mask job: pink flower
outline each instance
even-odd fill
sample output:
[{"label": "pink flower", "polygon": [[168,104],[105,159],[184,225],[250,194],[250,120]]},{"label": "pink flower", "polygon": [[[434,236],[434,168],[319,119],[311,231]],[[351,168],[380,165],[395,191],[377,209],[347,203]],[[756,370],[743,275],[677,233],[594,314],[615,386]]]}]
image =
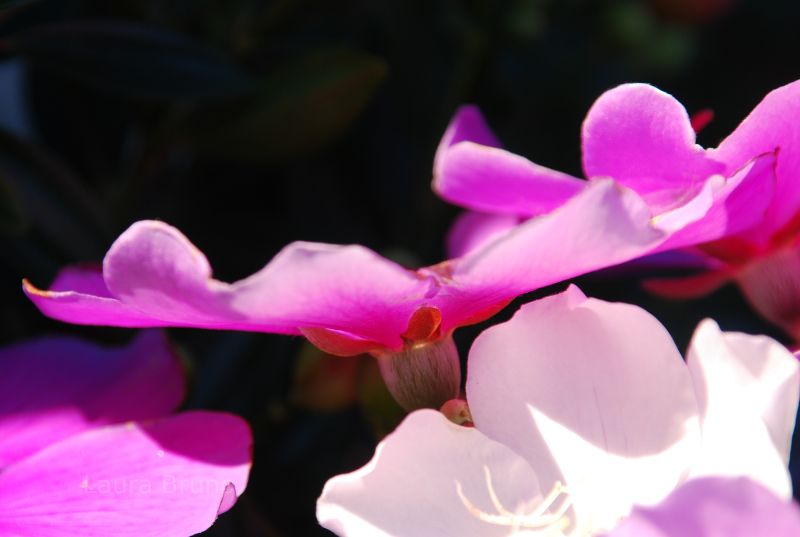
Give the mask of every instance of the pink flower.
[{"label": "pink flower", "polygon": [[[687,112],[671,97],[650,86],[639,84],[628,84],[607,92],[593,106],[583,126],[584,166],[588,182],[538,165],[501,148],[476,108],[464,107],[457,113],[440,144],[434,164],[434,188],[444,199],[480,213],[467,216],[474,224],[455,228],[451,244],[481,244],[473,235],[498,236],[485,228],[509,229],[522,219],[548,214],[602,178],[608,178],[635,191],[643,199],[652,218],[664,228],[674,232],[667,242],[658,245],[658,251],[713,240],[750,227],[760,222],[771,196],[773,153],[759,154],[729,170],[697,145]],[[692,209],[696,218],[683,218]],[[737,219],[727,218],[733,210]],[[744,204],[749,211],[738,211]]]},{"label": "pink flower", "polygon": [[704,476],[749,477],[785,500],[791,497],[791,484],[786,465],[800,390],[800,369],[796,357],[768,337],[723,332],[709,319],[698,326],[685,363],[664,327],[639,307],[588,299],[574,286],[564,293],[524,305],[510,321],[488,329],[476,339],[469,354],[466,395],[474,427],[456,426],[436,411],[415,411],[379,445],[372,461],[355,472],[333,478],[327,484],[318,503],[318,520],[339,535],[411,536],[434,535],[506,536],[511,535],[597,535],[613,529],[636,505],[655,506],[686,481]]},{"label": "pink flower", "polygon": [[[527,222],[513,232],[462,257],[416,270],[408,270],[364,247],[298,242],[288,245],[259,272],[232,285],[212,278],[209,262],[178,230],[158,221],[136,222],[115,241],[104,259],[102,271],[82,268],[65,269],[46,292],[24,282],[25,293],[47,316],[73,323],[134,327],[175,326],[241,330],[303,335],[325,352],[345,356],[368,352],[378,358],[385,379],[399,402],[408,408],[435,407],[459,394],[460,376],[458,360],[451,336],[454,329],[489,318],[517,295],[576,275],[634,258],[652,249],[668,235],[659,223],[652,223],[646,206],[634,192],[620,189],[610,181],[598,181],[545,217]],[[702,214],[690,208],[678,216],[683,219],[696,219]]]},{"label": "pink flower", "polygon": [[705,268],[702,274],[679,280],[650,282],[651,290],[682,299],[707,293],[729,281],[735,281],[758,312],[800,339],[800,256],[798,252],[800,221],[800,188],[796,188],[800,170],[800,153],[796,148],[800,133],[791,119],[800,113],[800,81],[772,91],[717,148],[705,149],[697,145],[688,114],[678,100],[646,84],[625,84],[603,94],[590,109],[582,128],[583,166],[589,183],[550,170],[495,147],[496,142],[475,108],[462,108],[448,130],[459,134],[443,139],[438,153],[434,187],[445,199],[488,215],[467,214],[452,232],[451,243],[457,251],[480,243],[482,235],[496,237],[499,230],[509,230],[521,219],[551,211],[599,177],[610,177],[641,195],[656,220],[693,199],[695,204],[710,196],[711,204],[705,216],[685,226],[673,226],[674,234],[653,252],[691,246],[692,262]]},{"label": "pink flower", "polygon": [[0,349],[0,535],[41,537],[147,535],[182,537],[198,533],[209,527],[219,514],[230,508],[246,487],[250,464],[251,436],[248,425],[236,416],[217,412],[192,411],[170,416],[184,397],[184,381],[180,363],[159,332],[143,333],[127,348],[106,349],[69,337],[42,339]]}]

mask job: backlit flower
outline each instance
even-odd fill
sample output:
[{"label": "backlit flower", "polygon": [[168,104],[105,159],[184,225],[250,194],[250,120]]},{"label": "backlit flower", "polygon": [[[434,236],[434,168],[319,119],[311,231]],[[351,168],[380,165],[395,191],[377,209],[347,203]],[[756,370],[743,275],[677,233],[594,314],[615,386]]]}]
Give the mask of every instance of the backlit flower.
[{"label": "backlit flower", "polygon": [[372,461],[358,471],[330,479],[318,503],[319,523],[340,535],[419,536],[597,535],[612,530],[636,506],[655,506],[688,480],[705,476],[749,477],[785,500],[791,497],[791,484],[786,466],[800,388],[797,359],[782,346],[766,337],[721,332],[712,321],[704,321],[697,329],[685,363],[664,327],[639,307],[588,299],[574,286],[564,293],[523,306],[511,321],[490,328],[477,338],[469,354],[466,395],[474,427],[457,426],[436,411],[415,411],[379,445]]}]

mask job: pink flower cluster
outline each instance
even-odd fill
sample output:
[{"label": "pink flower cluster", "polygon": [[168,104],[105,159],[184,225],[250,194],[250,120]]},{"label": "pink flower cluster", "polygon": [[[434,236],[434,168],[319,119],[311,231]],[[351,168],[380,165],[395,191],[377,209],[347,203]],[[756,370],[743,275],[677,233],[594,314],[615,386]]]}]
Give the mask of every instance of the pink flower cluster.
[{"label": "pink flower cluster", "polygon": [[[450,260],[416,270],[403,267],[364,247],[299,242],[288,245],[259,272],[232,284],[214,279],[208,259],[178,230],[160,221],[137,221],[112,244],[99,269],[66,268],[46,291],[24,282],[24,292],[45,315],[70,323],[128,327],[193,327],[300,335],[331,355],[374,355],[392,395],[412,414],[380,446],[367,467],[329,481],[318,503],[319,523],[342,536],[511,535],[713,536],[726,527],[726,535],[797,535],[800,523],[786,466],[800,391],[799,361],[780,344],[765,337],[723,332],[710,320],[700,324],[684,361],[663,326],[638,307],[589,299],[576,289],[523,306],[511,321],[486,330],[469,353],[465,400],[461,396],[460,360],[451,336],[455,329],[488,319],[521,294],[592,271],[656,254],[678,254],[702,272],[679,280],[650,280],[649,289],[676,297],[695,296],[734,280],[758,312],[800,340],[800,146],[800,81],[771,92],[717,148],[700,148],[688,113],[673,97],[646,84],[626,84],[604,93],[591,108],[582,127],[584,180],[549,169],[502,149],[476,107],[461,108],[445,134],[434,161],[434,190],[446,200],[469,209],[455,224],[449,238]],[[173,413],[182,398],[181,375],[161,336],[145,335],[124,351],[102,351],[76,341],[39,342],[6,350],[0,367],[0,534],[45,536],[130,534],[188,536],[209,526],[244,490],[250,461],[248,428],[235,417],[212,413]],[[4,381],[31,386],[23,397],[4,402]],[[58,381],[65,355],[85,385]],[[438,409],[446,403],[475,427],[453,424]],[[86,455],[100,450],[113,454],[106,459]]]}]

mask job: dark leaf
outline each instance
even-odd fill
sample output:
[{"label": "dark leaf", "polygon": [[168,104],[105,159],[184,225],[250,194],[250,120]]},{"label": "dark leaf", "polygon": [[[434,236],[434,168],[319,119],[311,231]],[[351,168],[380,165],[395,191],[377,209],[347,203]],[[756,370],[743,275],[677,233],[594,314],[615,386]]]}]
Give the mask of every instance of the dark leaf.
[{"label": "dark leaf", "polygon": [[0,13],[8,9],[11,9],[35,2],[36,0],[0,0]]},{"label": "dark leaf", "polygon": [[24,231],[28,222],[19,196],[3,175],[0,175],[0,233],[7,235],[17,235]]},{"label": "dark leaf", "polygon": [[336,138],[354,122],[387,74],[387,64],[378,57],[353,50],[335,49],[314,52],[274,72],[262,81],[259,95],[253,98],[233,119],[214,131],[202,132],[201,144],[210,151],[225,156],[247,160],[268,161],[294,157],[319,149]]},{"label": "dark leaf", "polygon": [[73,260],[91,260],[99,258],[108,242],[102,230],[107,228],[105,216],[99,208],[97,203],[65,165],[43,150],[8,133],[0,131],[0,173],[4,189],[9,194],[7,203],[12,203],[22,222],[28,221],[31,226],[35,226],[63,255]]},{"label": "dark leaf", "polygon": [[159,99],[188,98],[209,98],[244,94],[253,87],[250,78],[219,52],[203,44],[163,28],[125,22],[107,21],[77,21],[49,25],[26,31],[11,39],[11,50],[24,56],[35,65],[74,79],[84,84],[123,96]]}]

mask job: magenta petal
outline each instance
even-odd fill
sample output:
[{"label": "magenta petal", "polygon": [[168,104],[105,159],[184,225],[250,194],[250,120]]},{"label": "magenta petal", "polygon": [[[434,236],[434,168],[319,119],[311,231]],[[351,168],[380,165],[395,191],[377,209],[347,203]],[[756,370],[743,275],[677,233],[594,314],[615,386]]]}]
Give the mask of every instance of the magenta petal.
[{"label": "magenta petal", "polygon": [[79,267],[70,267],[61,271],[49,290],[38,289],[26,280],[23,280],[23,290],[26,295],[43,314],[56,320],[77,324],[120,326],[130,328],[167,326],[171,323],[153,318],[143,313],[111,296],[104,282],[102,272],[98,269]]},{"label": "magenta petal", "polygon": [[160,536],[165,537],[184,537],[201,532],[212,524],[221,510],[232,505],[231,493],[241,494],[246,487],[250,464],[251,434],[246,423],[233,415],[209,412],[189,412],[147,424],[128,424],[92,430],[59,442],[4,470],[0,477],[0,535],[54,537]]},{"label": "magenta petal", "polygon": [[[360,339],[374,341],[389,347],[399,347],[409,319],[427,292],[430,284],[413,273],[363,247],[296,242],[286,247],[262,270],[246,279],[230,284],[213,279],[208,261],[178,230],[161,222],[143,221],[133,225],[117,239],[104,259],[104,281],[111,298],[79,292],[37,291],[28,285],[27,294],[45,314],[58,319],[84,324],[127,326],[153,325],[194,327],[299,334],[302,328],[323,328],[341,331]],[[105,289],[95,281],[92,288],[98,293]]]},{"label": "magenta petal", "polygon": [[478,248],[516,227],[520,223],[520,219],[514,215],[494,214],[467,211],[458,216],[448,232],[447,241],[447,253],[450,258],[461,257]]},{"label": "magenta petal", "polygon": [[767,239],[763,223],[774,196],[775,180],[774,171],[775,155],[770,153],[754,159],[728,179],[725,185],[714,194],[714,203],[702,219],[685,226],[670,237],[658,250],[664,251],[670,249],[707,242],[746,231],[738,236],[762,241]]},{"label": "magenta petal", "polygon": [[52,443],[95,426],[158,417],[168,414],[179,405],[185,393],[182,366],[161,332],[144,332],[130,345],[120,348],[105,348],[72,338],[50,338],[19,344],[0,350],[0,461],[0,469],[27,456]]},{"label": "magenta petal", "polygon": [[531,216],[548,212],[562,204],[585,187],[586,182],[568,175],[538,165],[522,157],[501,149],[479,145],[471,142],[462,142],[450,148],[438,171],[433,186],[434,190],[447,201],[474,210],[525,216]]},{"label": "magenta petal", "polygon": [[705,478],[690,481],[680,487],[661,504],[652,508],[636,508],[630,516],[607,536],[611,537],[794,537],[800,534],[800,507],[794,502],[783,501],[755,482],[744,478],[733,479]]},{"label": "magenta petal", "polygon": [[232,307],[258,322],[279,323],[288,326],[327,328],[348,333],[360,339],[374,341],[392,348],[400,348],[403,342],[400,336],[407,330],[410,317],[422,303],[431,286],[425,279],[366,248],[354,245],[346,246],[299,242],[287,246],[261,271],[232,285]]},{"label": "magenta petal", "polygon": [[763,225],[765,232],[774,232],[790,221],[800,209],[800,191],[797,187],[797,178],[800,174],[800,128],[795,120],[800,114],[800,80],[772,91],[761,101],[741,124],[716,149],[709,152],[715,159],[725,163],[729,174],[734,172],[759,155],[777,151],[775,196],[767,214],[768,218]]},{"label": "magenta petal", "polygon": [[501,147],[501,143],[491,130],[479,108],[474,105],[462,105],[455,113],[448,126],[438,147],[433,166],[436,170],[450,147],[464,141],[468,141],[491,147]]},{"label": "magenta petal", "polygon": [[584,168],[587,178],[610,177],[640,193],[657,214],[675,207],[694,195],[708,177],[723,172],[724,166],[708,158],[702,148],[695,144],[695,136],[688,115],[682,105],[671,96],[647,84],[624,84],[605,93],[594,103],[585,120],[582,132]]},{"label": "magenta petal", "polygon": [[664,240],[665,234],[651,224],[649,209],[633,191],[620,188],[610,180],[592,181],[586,189],[561,207],[547,215],[531,219],[507,234],[462,258],[453,262],[451,273],[447,275],[454,283],[447,288],[447,292],[436,296],[433,300],[442,313],[444,331],[463,324],[477,314],[526,292],[588,272],[621,263],[649,252]]}]

